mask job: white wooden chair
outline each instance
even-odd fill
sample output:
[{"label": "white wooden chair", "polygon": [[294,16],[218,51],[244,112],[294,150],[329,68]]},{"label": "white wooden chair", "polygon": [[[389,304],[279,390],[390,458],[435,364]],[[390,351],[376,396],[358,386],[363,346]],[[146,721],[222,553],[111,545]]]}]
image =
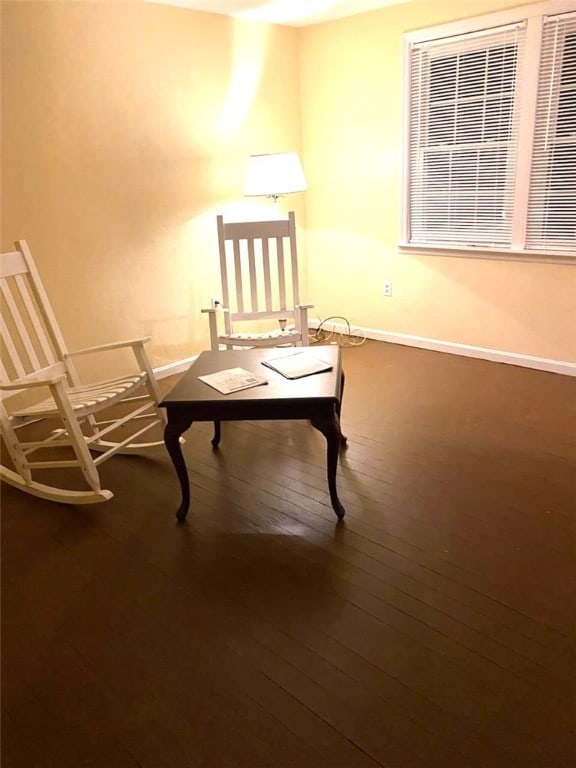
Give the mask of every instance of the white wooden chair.
[{"label": "white wooden chair", "polygon": [[[26,241],[17,241],[16,251],[0,254],[1,324],[2,357],[0,367],[0,412],[2,436],[12,466],[0,465],[0,479],[31,494],[50,500],[74,504],[102,502],[112,497],[112,491],[101,489],[98,466],[117,452],[132,452],[163,443],[162,439],[147,443],[137,441],[145,432],[164,422],[164,414],[158,409],[159,393],[144,346],[147,339],[119,342],[68,352]],[[115,350],[124,347],[132,348],[135,358],[134,374],[88,384],[81,383],[73,361],[75,356]],[[75,490],[44,484],[35,479],[38,470],[51,470],[50,476],[58,475],[55,469],[79,468],[88,486],[88,490]],[[31,433],[24,427],[36,421]],[[95,459],[90,451],[100,454]],[[106,360],[99,364],[105,369]]]},{"label": "white wooden chair", "polygon": [[[222,215],[217,217],[217,224],[223,306],[201,309],[208,314],[212,350],[218,350],[222,344],[227,348],[289,345],[308,346],[308,324],[307,311],[314,305],[300,304],[295,218],[294,212],[290,212],[287,219],[252,222],[224,222]],[[265,330],[241,331],[242,324],[263,320],[269,325]],[[220,313],[224,318],[219,322]]]}]

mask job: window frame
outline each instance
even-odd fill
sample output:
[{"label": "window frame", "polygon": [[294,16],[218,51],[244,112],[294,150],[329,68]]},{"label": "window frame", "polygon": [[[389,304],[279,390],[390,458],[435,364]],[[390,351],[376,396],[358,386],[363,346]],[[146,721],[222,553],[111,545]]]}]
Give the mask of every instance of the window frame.
[{"label": "window frame", "polygon": [[[438,255],[470,256],[521,261],[541,261],[576,264],[576,250],[554,249],[531,249],[524,247],[528,224],[529,194],[533,151],[535,144],[536,112],[540,63],[542,29],[545,17],[576,11],[576,0],[548,0],[428,28],[404,33],[404,123],[402,231],[399,247],[403,250]],[[525,50],[530,53],[525,57],[524,66],[518,78],[519,85],[514,96],[520,107],[523,116],[517,139],[517,157],[523,157],[523,162],[517,164],[514,190],[511,246],[497,246],[410,242],[410,199],[411,97],[412,93],[411,72],[412,47],[416,44],[456,37],[460,35],[489,33],[491,29],[522,23],[526,23]]]}]

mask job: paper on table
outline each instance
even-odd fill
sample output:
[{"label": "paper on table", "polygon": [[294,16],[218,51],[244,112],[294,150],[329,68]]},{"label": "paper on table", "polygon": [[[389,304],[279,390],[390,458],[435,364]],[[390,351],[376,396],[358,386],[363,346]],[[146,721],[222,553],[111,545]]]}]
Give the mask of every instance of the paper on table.
[{"label": "paper on table", "polygon": [[307,351],[300,350],[286,355],[272,358],[262,361],[263,365],[281,374],[285,377],[291,379],[299,378],[331,370],[332,365],[316,357]]},{"label": "paper on table", "polygon": [[263,377],[241,368],[232,368],[198,377],[198,378],[213,388],[224,394],[228,394],[268,383],[267,379]]}]

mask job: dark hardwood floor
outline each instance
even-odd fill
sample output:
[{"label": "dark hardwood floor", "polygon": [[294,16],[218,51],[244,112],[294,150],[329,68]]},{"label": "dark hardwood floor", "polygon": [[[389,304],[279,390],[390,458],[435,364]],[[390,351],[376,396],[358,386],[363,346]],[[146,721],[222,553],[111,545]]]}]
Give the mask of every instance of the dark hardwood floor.
[{"label": "dark hardwood floor", "polygon": [[338,471],[338,491],[347,511],[344,523],[337,524],[326,490],[324,439],[305,422],[226,423],[219,452],[210,449],[211,425],[193,425],[184,448],[192,486],[192,509],[184,527],[174,521],[179,494],[174,471],[163,449],[143,457],[116,457],[101,468],[105,485],[116,493],[109,503],[91,507],[71,507],[42,501],[3,487],[2,598],[3,768],[461,768],[574,768],[576,764],[575,559],[576,463],[576,381],[569,377],[376,342],[343,350],[347,382],[341,422],[349,441]]}]

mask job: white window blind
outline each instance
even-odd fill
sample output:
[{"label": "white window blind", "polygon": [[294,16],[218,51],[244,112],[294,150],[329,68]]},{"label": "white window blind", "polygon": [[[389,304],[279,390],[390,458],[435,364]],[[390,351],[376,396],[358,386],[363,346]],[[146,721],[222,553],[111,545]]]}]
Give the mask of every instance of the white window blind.
[{"label": "white window blind", "polygon": [[411,50],[408,224],[410,243],[429,245],[510,247],[511,243],[519,114],[517,94],[518,75],[524,55],[525,24],[514,25],[415,44]]},{"label": "white window blind", "polygon": [[542,256],[576,261],[576,0],[550,0],[406,34],[408,46],[406,165],[403,244],[423,248],[505,253],[533,258]]},{"label": "white window blind", "polygon": [[576,13],[567,13],[546,18],[543,25],[541,58],[539,78],[526,240],[528,248],[543,250],[576,250]]}]

